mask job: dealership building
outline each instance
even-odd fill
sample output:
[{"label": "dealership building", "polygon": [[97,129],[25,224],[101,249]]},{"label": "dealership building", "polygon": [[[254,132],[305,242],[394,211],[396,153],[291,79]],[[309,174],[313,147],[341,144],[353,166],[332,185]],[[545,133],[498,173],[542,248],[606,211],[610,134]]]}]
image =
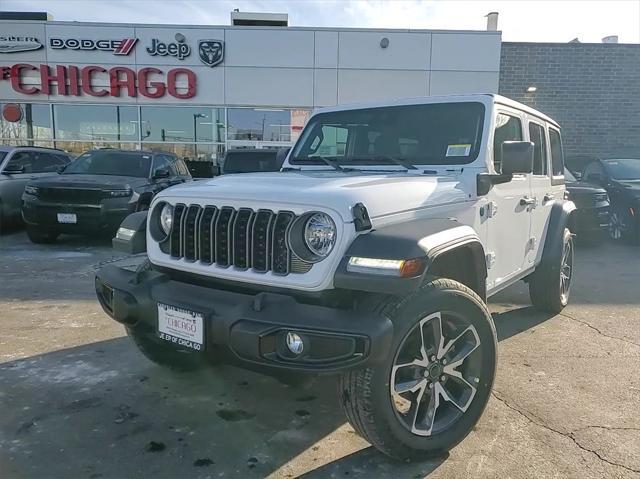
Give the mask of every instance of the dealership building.
[{"label": "dealership building", "polygon": [[92,147],[109,147],[159,149],[175,152],[182,157],[216,162],[225,149],[247,147],[266,148],[288,146],[294,141],[314,108],[338,104],[394,98],[443,94],[498,91],[501,40],[499,31],[453,31],[303,28],[287,26],[286,15],[258,15],[233,12],[231,26],[145,25],[36,21],[0,21],[0,102],[4,110],[0,122],[0,143],[53,146],[77,153]]},{"label": "dealership building", "polygon": [[[573,124],[574,119],[593,129],[592,134],[609,137],[614,130],[624,137],[625,147],[640,147],[639,104],[640,46],[609,44],[590,49],[586,43],[558,49],[547,44],[502,44],[496,18],[490,14],[487,31],[309,28],[289,27],[286,15],[232,12],[230,26],[108,24],[35,20],[0,20],[0,144],[55,146],[77,154],[93,147],[141,148],[171,151],[184,158],[215,163],[230,148],[277,148],[293,144],[314,108],[339,104],[430,95],[499,92],[534,106],[559,119],[575,137],[564,142],[578,154],[587,132]],[[609,93],[606,82],[614,83],[620,94]],[[584,65],[596,53],[603,62]],[[620,119],[620,111],[629,111],[630,118]],[[625,125],[623,131],[616,127],[616,118]],[[596,119],[608,114],[606,125]],[[595,146],[609,143],[590,139]],[[560,84],[562,93],[554,91]]]}]

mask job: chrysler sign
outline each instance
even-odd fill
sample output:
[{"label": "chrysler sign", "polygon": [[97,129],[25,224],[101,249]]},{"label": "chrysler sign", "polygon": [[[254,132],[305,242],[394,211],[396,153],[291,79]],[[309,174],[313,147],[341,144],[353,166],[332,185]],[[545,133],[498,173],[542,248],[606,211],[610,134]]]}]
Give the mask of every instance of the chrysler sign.
[{"label": "chrysler sign", "polygon": [[0,35],[0,53],[12,53],[38,50],[43,47],[43,46],[37,38],[29,36],[4,36]]},{"label": "chrysler sign", "polygon": [[[14,91],[22,94],[31,95],[43,94],[48,95],[101,97],[107,96],[114,97],[126,96],[131,97],[161,98],[167,94],[178,99],[190,99],[196,95],[196,76],[193,71],[185,68],[174,68],[164,72],[158,68],[146,67],[136,71],[130,68],[118,66],[109,69],[99,66],[68,66],[62,65],[50,66],[43,64],[37,66],[24,63],[20,63],[9,66],[0,66],[0,81],[8,81]],[[108,80],[108,86],[95,86],[95,80],[98,75]]]}]

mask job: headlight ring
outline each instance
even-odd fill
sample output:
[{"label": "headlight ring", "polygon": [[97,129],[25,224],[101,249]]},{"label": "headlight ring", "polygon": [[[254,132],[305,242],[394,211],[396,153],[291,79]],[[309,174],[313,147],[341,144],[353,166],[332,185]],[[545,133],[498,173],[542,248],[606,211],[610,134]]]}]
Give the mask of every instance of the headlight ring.
[{"label": "headlight ring", "polygon": [[289,236],[289,243],[294,253],[304,261],[311,263],[317,263],[329,256],[337,240],[337,229],[334,221],[328,214],[321,212],[309,212],[296,220],[292,226]]},{"label": "headlight ring", "polygon": [[160,202],[154,206],[148,218],[148,226],[150,234],[154,240],[160,243],[164,242],[168,238],[171,231],[173,216],[173,206],[165,202]]}]

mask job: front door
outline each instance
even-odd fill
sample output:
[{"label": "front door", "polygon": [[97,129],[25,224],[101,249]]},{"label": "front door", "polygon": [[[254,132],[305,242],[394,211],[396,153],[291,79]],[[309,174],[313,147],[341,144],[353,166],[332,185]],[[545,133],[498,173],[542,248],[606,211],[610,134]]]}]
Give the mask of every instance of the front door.
[{"label": "front door", "polygon": [[[489,203],[486,209],[489,216],[488,223],[487,259],[488,273],[487,286],[488,290],[499,289],[502,284],[519,275],[527,268],[526,260],[530,246],[531,198],[531,175],[518,175],[509,182],[493,186],[487,196]],[[493,148],[495,170],[499,173],[502,169],[501,144],[505,141],[523,141],[523,115],[515,111],[504,110],[497,113],[495,124]]]}]

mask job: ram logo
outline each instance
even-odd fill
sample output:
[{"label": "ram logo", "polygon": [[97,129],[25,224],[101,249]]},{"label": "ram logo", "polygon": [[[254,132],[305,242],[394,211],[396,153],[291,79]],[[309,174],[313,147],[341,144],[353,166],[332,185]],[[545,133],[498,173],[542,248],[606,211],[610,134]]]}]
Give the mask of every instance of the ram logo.
[{"label": "ram logo", "polygon": [[207,66],[213,67],[221,63],[224,57],[224,42],[219,40],[199,40],[198,45],[199,58]]}]

